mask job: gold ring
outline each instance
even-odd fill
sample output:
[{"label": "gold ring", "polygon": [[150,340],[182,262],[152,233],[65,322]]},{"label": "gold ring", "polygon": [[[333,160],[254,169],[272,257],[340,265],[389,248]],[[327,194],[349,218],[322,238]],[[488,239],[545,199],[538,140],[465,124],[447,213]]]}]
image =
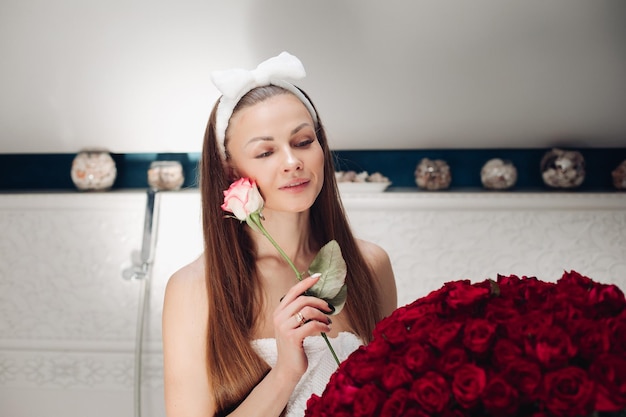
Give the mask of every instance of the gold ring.
[{"label": "gold ring", "polygon": [[301,326],[306,323],[306,319],[305,318],[302,314],[303,313],[299,312],[295,316],[300,325]]}]

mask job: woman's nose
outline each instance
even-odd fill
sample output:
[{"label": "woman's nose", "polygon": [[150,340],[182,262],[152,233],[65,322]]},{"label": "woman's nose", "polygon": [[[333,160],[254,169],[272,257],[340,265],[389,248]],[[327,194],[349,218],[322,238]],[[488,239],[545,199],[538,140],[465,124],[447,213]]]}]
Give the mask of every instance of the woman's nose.
[{"label": "woman's nose", "polygon": [[302,169],[302,163],[301,159],[297,157],[292,150],[289,150],[285,152],[285,159],[284,170],[286,171]]}]

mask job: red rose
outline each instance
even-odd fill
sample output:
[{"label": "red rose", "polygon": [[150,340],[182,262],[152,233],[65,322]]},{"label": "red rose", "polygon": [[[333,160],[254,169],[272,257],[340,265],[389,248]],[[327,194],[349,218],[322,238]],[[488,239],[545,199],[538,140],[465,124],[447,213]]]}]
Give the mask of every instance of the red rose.
[{"label": "red rose", "polygon": [[578,308],[585,310],[591,305],[591,301],[589,297],[589,293],[596,284],[588,278],[583,276],[576,272],[573,271],[569,273],[564,273],[561,279],[556,283],[559,289],[559,293],[567,296],[570,302],[571,303]]},{"label": "red rose", "polygon": [[607,324],[610,330],[611,340],[611,352],[617,354],[621,354],[626,356],[626,308],[619,316],[608,319]]},{"label": "red rose", "polygon": [[505,323],[519,316],[520,314],[513,298],[511,297],[505,298],[505,296],[492,298],[485,308],[485,319],[495,323]]},{"label": "red rose", "polygon": [[452,385],[452,391],[458,403],[464,408],[470,408],[477,404],[479,399],[486,385],[486,375],[484,369],[472,364],[465,364],[458,369],[454,375]]},{"label": "red rose", "polygon": [[449,402],[450,398],[450,389],[447,382],[443,376],[432,371],[425,374],[414,382],[409,393],[409,397],[419,405],[422,409],[428,413],[438,413],[445,409]]},{"label": "red rose", "polygon": [[544,314],[548,313],[553,316],[556,322],[568,322],[572,320],[578,319],[584,316],[584,311],[587,309],[573,304],[569,293],[559,293],[550,299],[549,305],[543,307]]},{"label": "red rose", "polygon": [[395,417],[399,416],[404,415],[405,408],[408,400],[408,390],[404,389],[400,389],[393,392],[391,396],[386,400],[382,407],[380,414],[381,417]]},{"label": "red rose", "polygon": [[597,357],[590,367],[589,374],[596,383],[598,390],[596,396],[595,410],[612,412],[626,409],[626,360],[624,357],[611,354],[604,354]]},{"label": "red rose", "polygon": [[386,395],[373,383],[369,383],[357,392],[354,398],[353,409],[353,416],[358,417],[368,417],[374,415],[382,406],[386,399]]},{"label": "red rose", "polygon": [[500,287],[505,286],[510,286],[512,287],[520,284],[521,280],[518,276],[513,274],[508,276],[500,275],[502,274],[497,274],[497,283],[498,283]]},{"label": "red rose", "polygon": [[381,357],[375,358],[368,356],[366,348],[362,347],[351,354],[351,361],[344,362],[345,373],[358,383],[365,383],[377,379],[381,376],[386,363],[386,359]]},{"label": "red rose", "polygon": [[566,365],[570,359],[574,357],[577,352],[577,348],[572,343],[569,334],[559,327],[546,327],[538,331],[534,339],[527,340],[525,346],[528,354],[537,358],[539,362],[549,369],[552,369]]},{"label": "red rose", "polygon": [[385,367],[382,377],[381,381],[383,386],[388,392],[392,392],[397,389],[403,386],[409,387],[413,381],[413,377],[411,373],[403,366],[399,364],[392,363]]},{"label": "red rose", "polygon": [[457,336],[463,324],[456,322],[439,322],[431,328],[431,332],[429,336],[429,342],[435,347],[439,350],[444,350]]},{"label": "red rose", "polygon": [[446,283],[445,286],[448,287],[448,297],[444,300],[451,309],[456,309],[474,304],[476,302],[487,299],[490,295],[490,288],[485,286],[472,285],[469,280],[464,280],[462,281],[458,281]]},{"label": "red rose", "polygon": [[488,350],[493,340],[497,326],[484,319],[471,319],[467,321],[463,330],[463,344],[471,351],[477,353],[483,353]]},{"label": "red rose", "polygon": [[429,348],[425,346],[419,344],[415,344],[410,347],[404,355],[404,364],[407,369],[415,373],[422,373],[432,368],[433,364],[433,356]]},{"label": "red rose", "polygon": [[382,358],[388,357],[391,351],[391,347],[383,337],[375,339],[371,342],[364,348],[367,352],[368,357],[377,359]]},{"label": "red rose", "polygon": [[622,290],[614,286],[597,283],[575,272],[568,272],[557,283],[543,282],[534,277],[498,276],[497,284],[489,280],[473,285],[468,281],[452,282],[392,314],[377,324],[372,343],[354,352],[332,376],[322,396],[311,396],[305,417],[396,417],[466,417],[473,415],[500,417],[523,415],[531,417],[585,417],[597,413],[614,413],[626,410],[626,304]]},{"label": "red rose", "polygon": [[578,346],[579,354],[582,358],[590,360],[597,357],[602,354],[610,351],[610,333],[605,320],[592,320],[582,319],[572,322],[570,326],[574,331],[576,345]]},{"label": "red rose", "polygon": [[521,357],[523,352],[519,345],[515,343],[509,339],[500,339],[495,342],[493,350],[493,358],[494,364],[498,366],[499,368],[503,368],[513,361]]},{"label": "red rose", "polygon": [[542,379],[542,374],[540,366],[536,363],[522,358],[516,358],[507,365],[503,373],[505,380],[511,385],[517,388],[521,392],[531,399],[535,399],[538,387],[540,386]]},{"label": "red rose", "polygon": [[403,417],[432,417],[427,413],[420,409],[416,408],[407,408],[402,416]]},{"label": "red rose", "polygon": [[544,379],[542,396],[546,409],[553,415],[557,417],[565,417],[586,416],[590,414],[593,410],[595,398],[595,384],[588,377],[587,373],[583,370],[579,368],[571,366],[546,374]]},{"label": "red rose", "polygon": [[409,345],[418,344],[422,344],[428,341],[433,328],[435,324],[439,322],[439,319],[435,316],[424,316],[412,321],[409,325],[407,337],[409,339],[406,341]]},{"label": "red rose", "polygon": [[315,394],[314,394],[307,400],[306,407],[304,417],[318,416],[322,416],[322,404],[321,397]]},{"label": "red rose", "polygon": [[547,298],[555,291],[556,284],[540,281],[535,277],[526,277],[523,281],[523,286],[521,295],[527,304],[527,310],[531,311],[538,306],[542,306]]},{"label": "red rose", "polygon": [[590,301],[594,307],[596,314],[603,316],[613,316],[619,313],[626,308],[626,300],[623,292],[615,285],[597,285],[590,291],[589,295]]},{"label": "red rose", "polygon": [[465,412],[455,407],[454,409],[446,408],[440,415],[440,417],[466,417]]},{"label": "red rose", "polygon": [[401,344],[406,341],[408,334],[407,329],[403,323],[398,321],[393,320],[389,320],[383,324],[382,328],[380,332],[380,336],[386,340],[392,345],[397,345]]},{"label": "red rose", "polygon": [[323,395],[324,408],[328,408],[330,410],[338,410],[352,403],[359,388],[357,387],[352,379],[344,373],[340,372],[336,372],[331,378]]},{"label": "red rose", "polygon": [[515,343],[523,345],[528,338],[533,338],[541,329],[552,325],[552,317],[544,313],[540,310],[534,310],[525,315],[521,315],[504,324],[508,337]]},{"label": "red rose", "polygon": [[483,392],[482,397],[483,403],[489,414],[495,416],[495,417],[515,415],[519,405],[519,393],[500,376],[495,376],[489,380]]},{"label": "red rose", "polygon": [[414,321],[419,320],[426,317],[436,316],[441,310],[441,305],[438,303],[419,303],[411,306],[411,308],[405,308],[402,313],[398,315],[396,319],[402,322],[409,328]]},{"label": "red rose", "polygon": [[437,369],[447,376],[452,376],[457,369],[462,365],[468,363],[468,359],[467,354],[464,349],[457,347],[450,347],[444,351],[438,359],[437,365]]},{"label": "red rose", "polygon": [[593,287],[596,283],[588,277],[582,275],[575,271],[566,272],[565,270],[562,276],[557,283],[560,285],[566,286],[569,288],[579,288],[585,291],[587,291]]}]

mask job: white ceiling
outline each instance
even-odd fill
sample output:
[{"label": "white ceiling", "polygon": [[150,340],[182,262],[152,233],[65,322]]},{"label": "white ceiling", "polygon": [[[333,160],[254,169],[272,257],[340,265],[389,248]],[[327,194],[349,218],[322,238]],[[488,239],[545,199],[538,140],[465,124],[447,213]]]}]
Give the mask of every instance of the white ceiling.
[{"label": "white ceiling", "polygon": [[0,1],[0,153],[71,153],[87,147],[103,147],[115,152],[198,152],[210,108],[219,95],[208,79],[211,70],[235,67],[253,68],[260,61],[285,50],[300,57],[309,75],[300,85],[313,97],[335,149],[528,148],[556,146],[626,147],[626,15],[626,1],[550,0],[507,1],[497,0],[378,1],[368,0],[299,2],[291,0],[266,1],[146,0],[58,0]]}]

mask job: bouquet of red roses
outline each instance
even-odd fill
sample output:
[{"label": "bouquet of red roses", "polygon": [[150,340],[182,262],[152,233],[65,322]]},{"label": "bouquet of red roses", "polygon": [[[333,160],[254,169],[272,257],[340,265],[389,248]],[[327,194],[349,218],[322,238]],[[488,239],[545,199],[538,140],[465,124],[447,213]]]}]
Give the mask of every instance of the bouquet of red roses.
[{"label": "bouquet of red roses", "polygon": [[626,303],[624,294],[617,286],[598,283],[575,272],[564,273],[557,283],[544,282],[532,277],[498,276],[497,281],[489,280],[473,284],[468,281],[448,282],[440,289],[397,310],[378,324],[371,343],[360,348],[344,361],[333,375],[321,396],[312,395],[307,404],[306,417],[433,416],[451,417],[486,416],[582,417],[603,414],[626,415]]}]

